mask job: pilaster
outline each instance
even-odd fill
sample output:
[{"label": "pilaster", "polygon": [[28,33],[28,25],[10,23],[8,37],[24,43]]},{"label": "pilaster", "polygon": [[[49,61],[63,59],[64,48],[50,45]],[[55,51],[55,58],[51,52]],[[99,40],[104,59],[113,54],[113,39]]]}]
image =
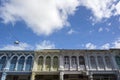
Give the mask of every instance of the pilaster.
[{"label": "pilaster", "polygon": [[43,60],[43,71],[47,70],[45,69],[46,57],[44,57]]},{"label": "pilaster", "polygon": [[84,57],[85,58],[85,62],[86,70],[89,70],[89,65],[90,67],[88,60],[89,62],[88,57],[88,55],[86,53]]},{"label": "pilaster", "polygon": [[60,55],[59,58],[59,70],[64,70],[64,65],[63,62],[64,64],[64,59],[62,55]]},{"label": "pilaster", "polygon": [[38,54],[35,53],[35,57],[33,61],[33,67],[32,71],[37,71],[38,59]]},{"label": "pilaster", "polygon": [[96,68],[98,70],[99,70],[99,66],[97,57],[97,53],[95,53],[94,58],[95,56]]},{"label": "pilaster", "polygon": [[64,80],[64,72],[60,72],[60,80]]},{"label": "pilaster", "polygon": [[2,75],[1,80],[6,80],[7,73],[5,72],[3,72]]},{"label": "pilaster", "polygon": [[10,66],[10,57],[8,57],[6,65],[4,69],[8,71]]},{"label": "pilaster", "polygon": [[18,58],[15,66],[15,71],[17,71],[17,69],[19,60]]},{"label": "pilaster", "polygon": [[89,79],[92,80],[93,80],[93,74],[94,73],[90,72]]},{"label": "pilaster", "polygon": [[116,65],[115,57],[113,53],[111,53],[111,56],[113,67],[114,70],[118,70],[119,69],[117,63]]},{"label": "pilaster", "polygon": [[72,60],[71,62],[72,58],[73,57],[69,56],[69,62],[70,70],[72,70]]},{"label": "pilaster", "polygon": [[105,56],[103,54],[102,58],[103,57],[104,66],[106,67],[104,67],[105,69],[106,70],[107,70],[107,66],[105,60]]},{"label": "pilaster", "polygon": [[25,58],[23,69],[24,72],[25,70],[26,64],[26,60],[28,59]]},{"label": "pilaster", "polygon": [[37,74],[33,73],[32,72],[31,79],[31,80],[35,80],[35,75]]},{"label": "pilaster", "polygon": [[51,71],[53,71],[53,57],[51,57]]},{"label": "pilaster", "polygon": [[75,56],[77,57],[77,69],[80,70],[79,60],[79,56]]}]

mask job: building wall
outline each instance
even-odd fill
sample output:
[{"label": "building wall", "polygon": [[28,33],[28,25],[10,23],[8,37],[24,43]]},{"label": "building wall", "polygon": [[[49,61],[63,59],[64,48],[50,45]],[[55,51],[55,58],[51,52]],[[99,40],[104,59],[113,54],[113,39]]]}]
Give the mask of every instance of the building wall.
[{"label": "building wall", "polygon": [[[60,80],[64,80],[64,75],[78,75],[87,76],[89,80],[95,80],[95,75],[99,76],[110,75],[115,75],[117,79],[118,80],[120,80],[119,75],[120,77],[120,71],[119,73],[120,65],[120,49],[101,50],[63,50],[61,49],[60,51],[59,49],[53,50],[52,49],[50,50],[30,51],[0,51],[0,66],[1,80],[5,80],[7,77],[8,76],[12,74],[12,76],[16,76],[17,74],[20,78],[20,74],[26,75],[27,76],[31,76],[31,80],[35,80],[36,76],[44,75],[53,76],[58,75],[60,79]],[[102,75],[99,75],[100,74]]]},{"label": "building wall", "polygon": [[1,80],[5,80],[7,77],[7,76],[11,75],[12,76],[24,74],[22,75],[30,75],[31,73],[31,72],[33,65],[34,55],[33,51],[0,51],[0,70],[2,73],[2,75]]}]

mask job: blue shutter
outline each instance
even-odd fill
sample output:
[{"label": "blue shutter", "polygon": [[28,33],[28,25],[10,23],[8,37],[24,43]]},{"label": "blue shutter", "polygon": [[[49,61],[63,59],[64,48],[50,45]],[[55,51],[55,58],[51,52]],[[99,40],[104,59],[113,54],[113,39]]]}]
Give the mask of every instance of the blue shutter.
[{"label": "blue shutter", "polygon": [[6,57],[5,56],[1,58],[0,61],[0,71],[3,70],[4,66],[5,68],[6,62]]},{"label": "blue shutter", "polygon": [[25,57],[23,56],[19,59],[18,64],[18,68],[17,69],[18,71],[22,71],[24,66]]},{"label": "blue shutter", "polygon": [[30,71],[32,67],[32,57],[31,56],[27,58],[26,62],[26,66],[25,70],[28,71]]},{"label": "blue shutter", "polygon": [[10,63],[10,70],[13,71],[15,70],[17,60],[17,56],[13,57]]}]

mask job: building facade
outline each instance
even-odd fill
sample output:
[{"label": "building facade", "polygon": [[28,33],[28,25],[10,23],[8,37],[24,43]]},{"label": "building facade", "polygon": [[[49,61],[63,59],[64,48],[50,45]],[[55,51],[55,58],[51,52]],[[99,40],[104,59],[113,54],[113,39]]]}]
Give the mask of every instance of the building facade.
[{"label": "building facade", "polygon": [[0,51],[0,76],[1,80],[120,80],[120,49],[101,50],[76,50],[68,49],[70,50],[62,49],[48,49],[50,50],[45,49],[47,50],[31,51]]}]

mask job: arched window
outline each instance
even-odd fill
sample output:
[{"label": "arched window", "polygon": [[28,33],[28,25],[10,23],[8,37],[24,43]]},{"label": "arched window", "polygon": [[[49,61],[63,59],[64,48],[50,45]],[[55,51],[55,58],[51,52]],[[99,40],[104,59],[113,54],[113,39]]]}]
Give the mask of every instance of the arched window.
[{"label": "arched window", "polygon": [[10,64],[10,70],[13,71],[14,71],[16,66],[17,60],[17,56],[14,56],[11,61]]},{"label": "arched window", "polygon": [[64,64],[67,65],[65,64],[69,65],[70,60],[69,62],[69,56],[65,56],[64,59]]},{"label": "arched window", "polygon": [[71,63],[72,69],[75,70],[77,69],[77,60],[76,56],[72,56]]},{"label": "arched window", "polygon": [[79,56],[79,65],[85,65],[85,61],[83,56]]},{"label": "arched window", "polygon": [[5,56],[1,58],[0,61],[0,70],[3,70],[6,64],[6,56]]},{"label": "arched window", "polygon": [[94,56],[90,56],[90,60],[91,66],[92,69],[96,69],[97,68],[95,58]]},{"label": "arched window", "polygon": [[115,59],[118,66],[120,69],[120,56],[116,56]]},{"label": "arched window", "polygon": [[100,69],[104,69],[104,65],[103,58],[101,56],[97,56],[97,58],[98,64]]},{"label": "arched window", "polygon": [[68,70],[70,65],[70,63],[69,56],[64,56],[64,66],[65,70]]},{"label": "arched window", "polygon": [[43,69],[43,57],[41,55],[38,59],[38,70],[42,71]]},{"label": "arched window", "polygon": [[76,56],[72,56],[72,62],[71,60],[72,64],[70,65],[77,65],[77,61]]},{"label": "arched window", "polygon": [[53,70],[57,71],[59,66],[59,64],[58,57],[56,55],[53,59]]},{"label": "arched window", "polygon": [[79,65],[81,70],[87,69],[85,67],[85,60],[83,56],[79,56]]},{"label": "arched window", "polygon": [[109,56],[105,56],[106,67],[109,69],[113,68],[112,67],[112,65],[111,60]]},{"label": "arched window", "polygon": [[30,71],[32,68],[32,56],[29,56],[26,61],[26,65],[25,69],[26,71]]},{"label": "arched window", "polygon": [[46,70],[49,71],[50,71],[51,65],[51,59],[48,55],[46,58]]},{"label": "arched window", "polygon": [[25,58],[23,55],[19,60],[18,62],[18,66],[17,70],[20,71],[22,71],[24,66]]}]

